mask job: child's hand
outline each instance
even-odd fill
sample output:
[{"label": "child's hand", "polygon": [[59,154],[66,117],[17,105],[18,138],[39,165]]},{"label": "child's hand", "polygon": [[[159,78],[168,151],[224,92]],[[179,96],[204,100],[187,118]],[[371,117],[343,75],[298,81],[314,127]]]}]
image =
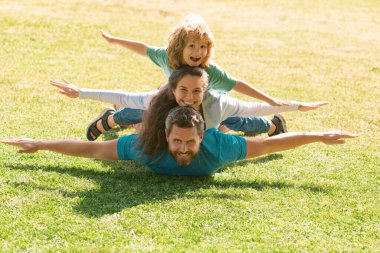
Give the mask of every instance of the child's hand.
[{"label": "child's hand", "polygon": [[275,106],[290,105],[291,105],[291,103],[287,101],[283,101],[275,98],[272,98],[272,100],[268,102],[270,105]]},{"label": "child's hand", "polygon": [[323,101],[321,102],[308,102],[310,103],[302,102],[300,103],[298,109],[299,111],[303,111],[304,112],[317,109],[322,106],[324,106],[328,104],[328,102]]},{"label": "child's hand", "polygon": [[114,42],[113,41],[113,36],[112,36],[109,34],[108,34],[102,30],[101,29],[102,37],[108,41],[110,43]]},{"label": "child's hand", "polygon": [[50,84],[60,89],[59,92],[60,93],[67,96],[68,97],[72,98],[76,98],[79,97],[79,88],[73,84],[72,84],[68,81],[66,79],[62,78],[62,81],[56,80],[52,80],[51,79]]}]

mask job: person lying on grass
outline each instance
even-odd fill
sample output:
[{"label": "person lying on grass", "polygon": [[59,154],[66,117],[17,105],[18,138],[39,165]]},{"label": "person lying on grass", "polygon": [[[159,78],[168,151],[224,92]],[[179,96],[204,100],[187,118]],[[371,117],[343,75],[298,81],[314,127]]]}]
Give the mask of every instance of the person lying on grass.
[{"label": "person lying on grass", "polygon": [[2,140],[3,143],[20,147],[18,153],[32,153],[42,150],[47,150],[73,156],[83,157],[107,160],[134,160],[144,165],[154,172],[161,174],[185,176],[210,176],[226,165],[239,160],[254,158],[263,155],[295,148],[299,146],[316,142],[321,142],[327,144],[343,144],[346,138],[354,138],[358,136],[351,133],[337,131],[323,132],[312,132],[286,133],[272,137],[264,138],[243,137],[221,133],[214,128],[204,131],[205,124],[201,114],[192,107],[186,106],[173,108],[165,119],[165,126],[159,126],[165,128],[165,136],[161,136],[165,141],[165,145],[161,150],[151,153],[152,148],[145,142],[150,136],[145,134],[144,129],[138,134],[127,135],[115,140],[95,142],[68,140],[35,140],[22,138]]},{"label": "person lying on grass", "polygon": [[[255,103],[242,101],[229,96],[208,90],[208,76],[206,71],[200,67],[181,66],[174,71],[169,78],[168,84],[159,90],[145,93],[133,93],[116,91],[85,89],[81,89],[64,79],[63,81],[53,80],[50,83],[59,89],[60,93],[71,98],[85,98],[107,102],[129,108],[134,109],[133,115],[140,114],[150,106],[151,110],[158,116],[154,118],[162,122],[150,122],[150,126],[162,124],[170,109],[176,106],[191,106],[198,111],[202,113],[206,123],[206,129],[216,127],[225,119],[232,116],[261,116],[296,110],[305,111],[314,110],[322,106],[327,104],[327,102],[315,102],[311,103],[297,102],[293,102],[288,105],[274,106],[264,103]],[[111,109],[107,109],[93,122],[98,125],[86,133],[90,134],[96,132],[100,129],[106,130],[112,128],[116,125]],[[271,131],[281,131],[284,127],[281,121],[274,121]],[[94,138],[97,136],[87,136],[88,139]],[[129,121],[130,124],[138,123]],[[281,114],[275,116],[281,118]],[[141,115],[136,118],[142,118]]]},{"label": "person lying on grass", "polygon": [[[203,68],[208,73],[209,79],[209,88],[221,93],[226,93],[233,90],[265,102],[274,106],[289,105],[289,103],[272,97],[249,84],[248,82],[235,78],[215,63],[212,59],[215,41],[213,34],[201,16],[190,14],[181,22],[178,25],[169,36],[167,47],[158,47],[149,45],[143,42],[116,37],[103,32],[102,33],[103,38],[112,44],[120,45],[130,50],[151,60],[152,62],[163,70],[167,78],[178,68],[185,65],[187,66]],[[287,131],[285,120],[283,117],[275,116],[270,120],[263,117],[256,117],[251,115],[243,117],[244,116],[237,116],[225,118],[221,124],[219,129],[226,132],[230,130],[241,131],[247,135],[254,135],[266,133],[270,136],[282,133]],[[126,106],[125,108],[117,111],[108,116],[117,124],[109,126],[112,128],[116,125],[130,125],[132,120],[133,123],[141,122],[141,114],[137,113]],[[87,128],[86,135],[89,140],[94,140],[105,131],[109,130],[101,127],[98,116]],[[283,126],[281,129],[273,130],[279,123]],[[102,112],[107,114],[107,110]]]}]

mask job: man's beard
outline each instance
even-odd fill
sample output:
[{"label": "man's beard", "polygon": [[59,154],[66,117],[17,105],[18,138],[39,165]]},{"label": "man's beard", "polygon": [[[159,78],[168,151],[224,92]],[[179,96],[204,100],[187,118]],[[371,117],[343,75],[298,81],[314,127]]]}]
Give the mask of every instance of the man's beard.
[{"label": "man's beard", "polygon": [[[178,164],[182,166],[185,166],[190,164],[194,157],[196,157],[198,153],[194,153],[194,152],[189,151],[187,152],[183,152],[185,153],[179,152],[171,152],[172,155]],[[183,154],[185,155],[182,155]]]}]

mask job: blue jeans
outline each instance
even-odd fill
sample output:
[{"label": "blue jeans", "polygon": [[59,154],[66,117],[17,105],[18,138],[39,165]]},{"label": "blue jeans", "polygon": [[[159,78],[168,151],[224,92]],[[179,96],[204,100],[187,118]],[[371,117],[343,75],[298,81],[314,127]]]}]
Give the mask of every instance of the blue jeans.
[{"label": "blue jeans", "polygon": [[234,116],[228,118],[221,123],[232,130],[244,132],[245,135],[255,135],[259,134],[266,133],[269,131],[270,126],[270,122],[268,119],[260,117],[252,117]]},{"label": "blue jeans", "polygon": [[140,123],[142,122],[142,118],[144,111],[145,110],[137,109],[123,108],[114,113],[114,121],[119,125],[128,125]]},{"label": "blue jeans", "polygon": [[[236,116],[232,117],[229,117],[221,123],[230,129],[236,131],[241,131],[245,133],[243,134],[249,135],[260,134],[268,132],[270,127],[270,121],[264,118],[260,117],[248,117]],[[114,114],[114,121],[119,125],[128,125],[140,123],[142,122],[142,117],[144,110],[138,109],[123,108]]]}]

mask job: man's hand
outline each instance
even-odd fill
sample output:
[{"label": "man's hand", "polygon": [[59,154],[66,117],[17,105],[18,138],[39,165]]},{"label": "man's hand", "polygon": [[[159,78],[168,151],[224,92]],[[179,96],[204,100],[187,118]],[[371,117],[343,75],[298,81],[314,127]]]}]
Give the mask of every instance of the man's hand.
[{"label": "man's hand", "polygon": [[38,151],[39,150],[38,141],[32,139],[24,138],[17,138],[13,139],[9,139],[3,140],[1,142],[6,144],[15,146],[20,147],[22,148],[17,151],[19,153],[34,153]]},{"label": "man's hand", "polygon": [[346,142],[345,141],[344,139],[349,139],[358,137],[358,135],[351,133],[334,130],[332,131],[326,132],[322,134],[322,142],[328,145],[338,144],[342,144]]},{"label": "man's hand", "polygon": [[323,101],[321,102],[300,102],[298,109],[299,111],[303,111],[304,112],[317,109],[322,106],[324,106],[328,104],[328,102]]},{"label": "man's hand", "polygon": [[66,96],[71,98],[75,98],[79,97],[79,88],[67,80],[63,78],[62,77],[62,81],[56,80],[52,80],[51,79],[50,84],[60,89],[59,92],[60,93]]}]

